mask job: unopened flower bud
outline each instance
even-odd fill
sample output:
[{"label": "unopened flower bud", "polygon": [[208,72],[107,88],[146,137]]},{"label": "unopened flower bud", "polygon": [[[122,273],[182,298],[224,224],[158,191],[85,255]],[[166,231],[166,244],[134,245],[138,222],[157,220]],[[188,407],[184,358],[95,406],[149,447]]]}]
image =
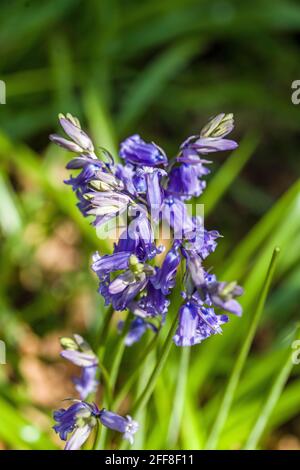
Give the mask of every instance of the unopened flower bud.
[{"label": "unopened flower bud", "polygon": [[202,129],[200,135],[201,138],[221,138],[227,135],[233,130],[234,124],[233,114],[231,113],[227,114],[221,113],[210,120]]},{"label": "unopened flower bud", "polygon": [[81,129],[77,119],[70,115],[65,116],[61,114],[59,116],[60,123],[63,128],[65,132],[81,149],[81,151],[94,152],[94,147],[92,142],[88,135]]}]

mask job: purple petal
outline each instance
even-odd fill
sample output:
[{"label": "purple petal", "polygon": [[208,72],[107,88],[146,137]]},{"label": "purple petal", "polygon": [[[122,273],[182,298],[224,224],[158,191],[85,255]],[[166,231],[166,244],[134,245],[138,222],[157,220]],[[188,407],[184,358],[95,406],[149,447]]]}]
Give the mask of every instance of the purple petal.
[{"label": "purple petal", "polygon": [[71,141],[60,136],[56,134],[51,134],[49,137],[50,140],[57,145],[65,149],[73,152],[78,153],[82,152],[82,148],[74,142]]},{"label": "purple petal", "polygon": [[92,428],[87,424],[86,425],[82,427],[78,427],[67,442],[65,448],[65,450],[79,450],[88,438],[91,432]]},{"label": "purple petal", "polygon": [[139,135],[136,134],[123,141],[120,147],[120,156],[126,160],[126,162],[132,163],[138,165],[154,166],[168,163],[167,162],[167,159],[160,149],[158,149],[155,145],[151,143],[147,143],[142,140]]},{"label": "purple petal", "polygon": [[74,364],[80,367],[89,367],[98,364],[98,360],[94,354],[90,354],[74,350],[70,350],[66,349],[67,350],[63,350],[60,354],[63,358],[68,360]]},{"label": "purple petal", "polygon": [[60,123],[64,130],[67,135],[84,150],[91,152],[93,152],[94,148],[91,140],[88,136],[83,130],[78,127],[68,119],[64,117],[59,118],[60,122]]}]

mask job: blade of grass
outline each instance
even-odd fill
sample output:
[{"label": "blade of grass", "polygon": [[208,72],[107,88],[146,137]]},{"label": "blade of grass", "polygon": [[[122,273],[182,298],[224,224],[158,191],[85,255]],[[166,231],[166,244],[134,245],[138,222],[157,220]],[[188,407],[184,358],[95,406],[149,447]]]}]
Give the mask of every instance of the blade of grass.
[{"label": "blade of grass", "polygon": [[222,272],[222,276],[229,279],[240,278],[245,266],[247,266],[247,262],[256,251],[261,244],[274,232],[274,229],[281,226],[283,215],[287,214],[291,205],[295,202],[299,195],[300,191],[300,180],[298,180],[276,203],[267,213],[253,228],[249,233],[242,241],[234,251],[231,256]]},{"label": "blade of grass", "polygon": [[259,321],[263,311],[272,280],[280,250],[277,246],[273,252],[266,276],[264,284],[262,288],[257,307],[249,329],[241,347],[239,354],[235,363],[226,388],[217,417],[207,441],[205,448],[208,449],[215,449],[218,443],[220,436],[225,424],[234,396],[240,377],[242,371],[248,355]]},{"label": "blade of grass", "polygon": [[188,450],[196,449],[199,450],[203,449],[207,437],[206,432],[206,428],[202,413],[202,412],[195,403],[195,399],[191,396],[186,399],[184,410],[184,421],[183,419],[180,433],[182,448]]},{"label": "blade of grass", "polygon": [[0,228],[4,235],[10,236],[19,232],[23,224],[21,214],[21,207],[20,202],[9,181],[6,174],[0,170]]},{"label": "blade of grass", "polygon": [[[92,247],[99,249],[100,241],[97,236],[94,229],[90,225],[84,218],[74,203],[76,197],[71,193],[69,189],[61,189],[51,180],[51,176],[40,163],[39,159],[35,152],[24,145],[15,145],[2,133],[0,133],[0,155],[4,161],[14,163],[20,172],[24,172],[28,178],[32,179],[36,184],[46,192],[57,205],[61,211],[70,217],[80,229],[82,234]],[[107,240],[101,240],[103,250],[107,244]]]},{"label": "blade of grass", "polygon": [[195,54],[199,53],[200,48],[199,44],[199,40],[185,41],[170,47],[156,58],[145,70],[141,72],[129,91],[119,117],[119,128],[121,133],[127,132],[147,110],[152,102],[162,91],[167,85],[168,81],[173,79],[176,75],[192,58]]},{"label": "blade of grass", "polygon": [[[136,450],[145,448],[146,432],[147,412],[146,408],[140,410],[138,414],[136,415],[136,419],[140,426],[139,432],[137,434],[134,444],[131,448]],[[149,372],[151,371],[155,361],[155,354],[152,348],[152,354],[149,354],[143,362],[143,367],[139,375],[139,380],[137,386],[137,394],[141,393],[143,389],[145,381],[149,378]]]},{"label": "blade of grass", "polygon": [[[270,419],[272,413],[277,403],[290,374],[293,367],[292,354],[291,350],[289,350],[286,358],[274,382],[262,408],[243,449],[249,450],[256,449],[259,442],[262,437]],[[298,338],[299,340],[299,333]]]},{"label": "blade of grass", "polygon": [[245,165],[256,149],[259,141],[258,136],[250,133],[242,142],[239,147],[226,161],[209,183],[203,195],[199,198],[198,202],[204,204],[205,208],[205,215],[210,214]]},{"label": "blade of grass", "polygon": [[114,127],[111,118],[107,109],[103,98],[98,90],[97,91],[93,85],[89,85],[83,99],[85,112],[89,122],[93,139],[96,145],[96,151],[98,145],[108,150],[113,156],[116,161],[118,161],[118,150],[116,140]]}]

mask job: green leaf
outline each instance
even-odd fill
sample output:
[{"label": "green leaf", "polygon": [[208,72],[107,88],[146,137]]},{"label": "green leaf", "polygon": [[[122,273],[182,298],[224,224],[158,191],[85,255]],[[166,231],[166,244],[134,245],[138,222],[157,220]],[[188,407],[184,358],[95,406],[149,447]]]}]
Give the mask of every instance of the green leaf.
[{"label": "green leaf", "polygon": [[262,314],[273,276],[279,251],[279,248],[275,248],[267,272],[265,281],[263,285],[256,310],[248,331],[244,339],[239,353],[231,373],[216,419],[206,444],[206,449],[215,449],[218,443],[220,435],[223,429],[232,403],[237,386],[253,340],[260,318]]}]

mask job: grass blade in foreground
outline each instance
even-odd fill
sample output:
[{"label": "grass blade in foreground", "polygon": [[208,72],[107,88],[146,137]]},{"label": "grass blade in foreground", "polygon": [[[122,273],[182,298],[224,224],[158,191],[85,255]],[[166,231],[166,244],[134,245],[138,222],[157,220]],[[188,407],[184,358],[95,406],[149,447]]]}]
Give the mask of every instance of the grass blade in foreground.
[{"label": "grass blade in foreground", "polygon": [[274,250],[267,273],[264,285],[261,292],[257,308],[249,330],[241,348],[230,377],[225,392],[217,417],[207,441],[206,445],[206,449],[216,449],[220,435],[224,427],[234,396],[240,377],[243,368],[252,342],[261,316],[269,290],[273,276],[278,256],[280,251],[277,246]]},{"label": "grass blade in foreground", "polygon": [[174,399],[174,405],[169,424],[168,437],[167,439],[169,448],[173,448],[177,441],[180,429],[184,408],[186,392],[186,387],[189,364],[190,352],[190,348],[184,347],[181,352],[180,365],[179,363],[177,383]]},{"label": "grass blade in foreground", "polygon": [[256,149],[258,144],[258,137],[255,135],[248,135],[242,142],[240,146],[221,167],[220,169],[212,179],[204,194],[199,197],[199,203],[204,204],[206,216],[211,213],[220,200],[252,155]]},{"label": "grass blade in foreground", "polygon": [[[252,430],[245,445],[244,449],[255,450],[266,428],[269,421],[271,415],[281,394],[287,380],[293,367],[292,354],[289,349],[287,357],[276,378],[273,384],[264,404]],[[299,327],[297,333],[297,337],[299,340]]]}]

